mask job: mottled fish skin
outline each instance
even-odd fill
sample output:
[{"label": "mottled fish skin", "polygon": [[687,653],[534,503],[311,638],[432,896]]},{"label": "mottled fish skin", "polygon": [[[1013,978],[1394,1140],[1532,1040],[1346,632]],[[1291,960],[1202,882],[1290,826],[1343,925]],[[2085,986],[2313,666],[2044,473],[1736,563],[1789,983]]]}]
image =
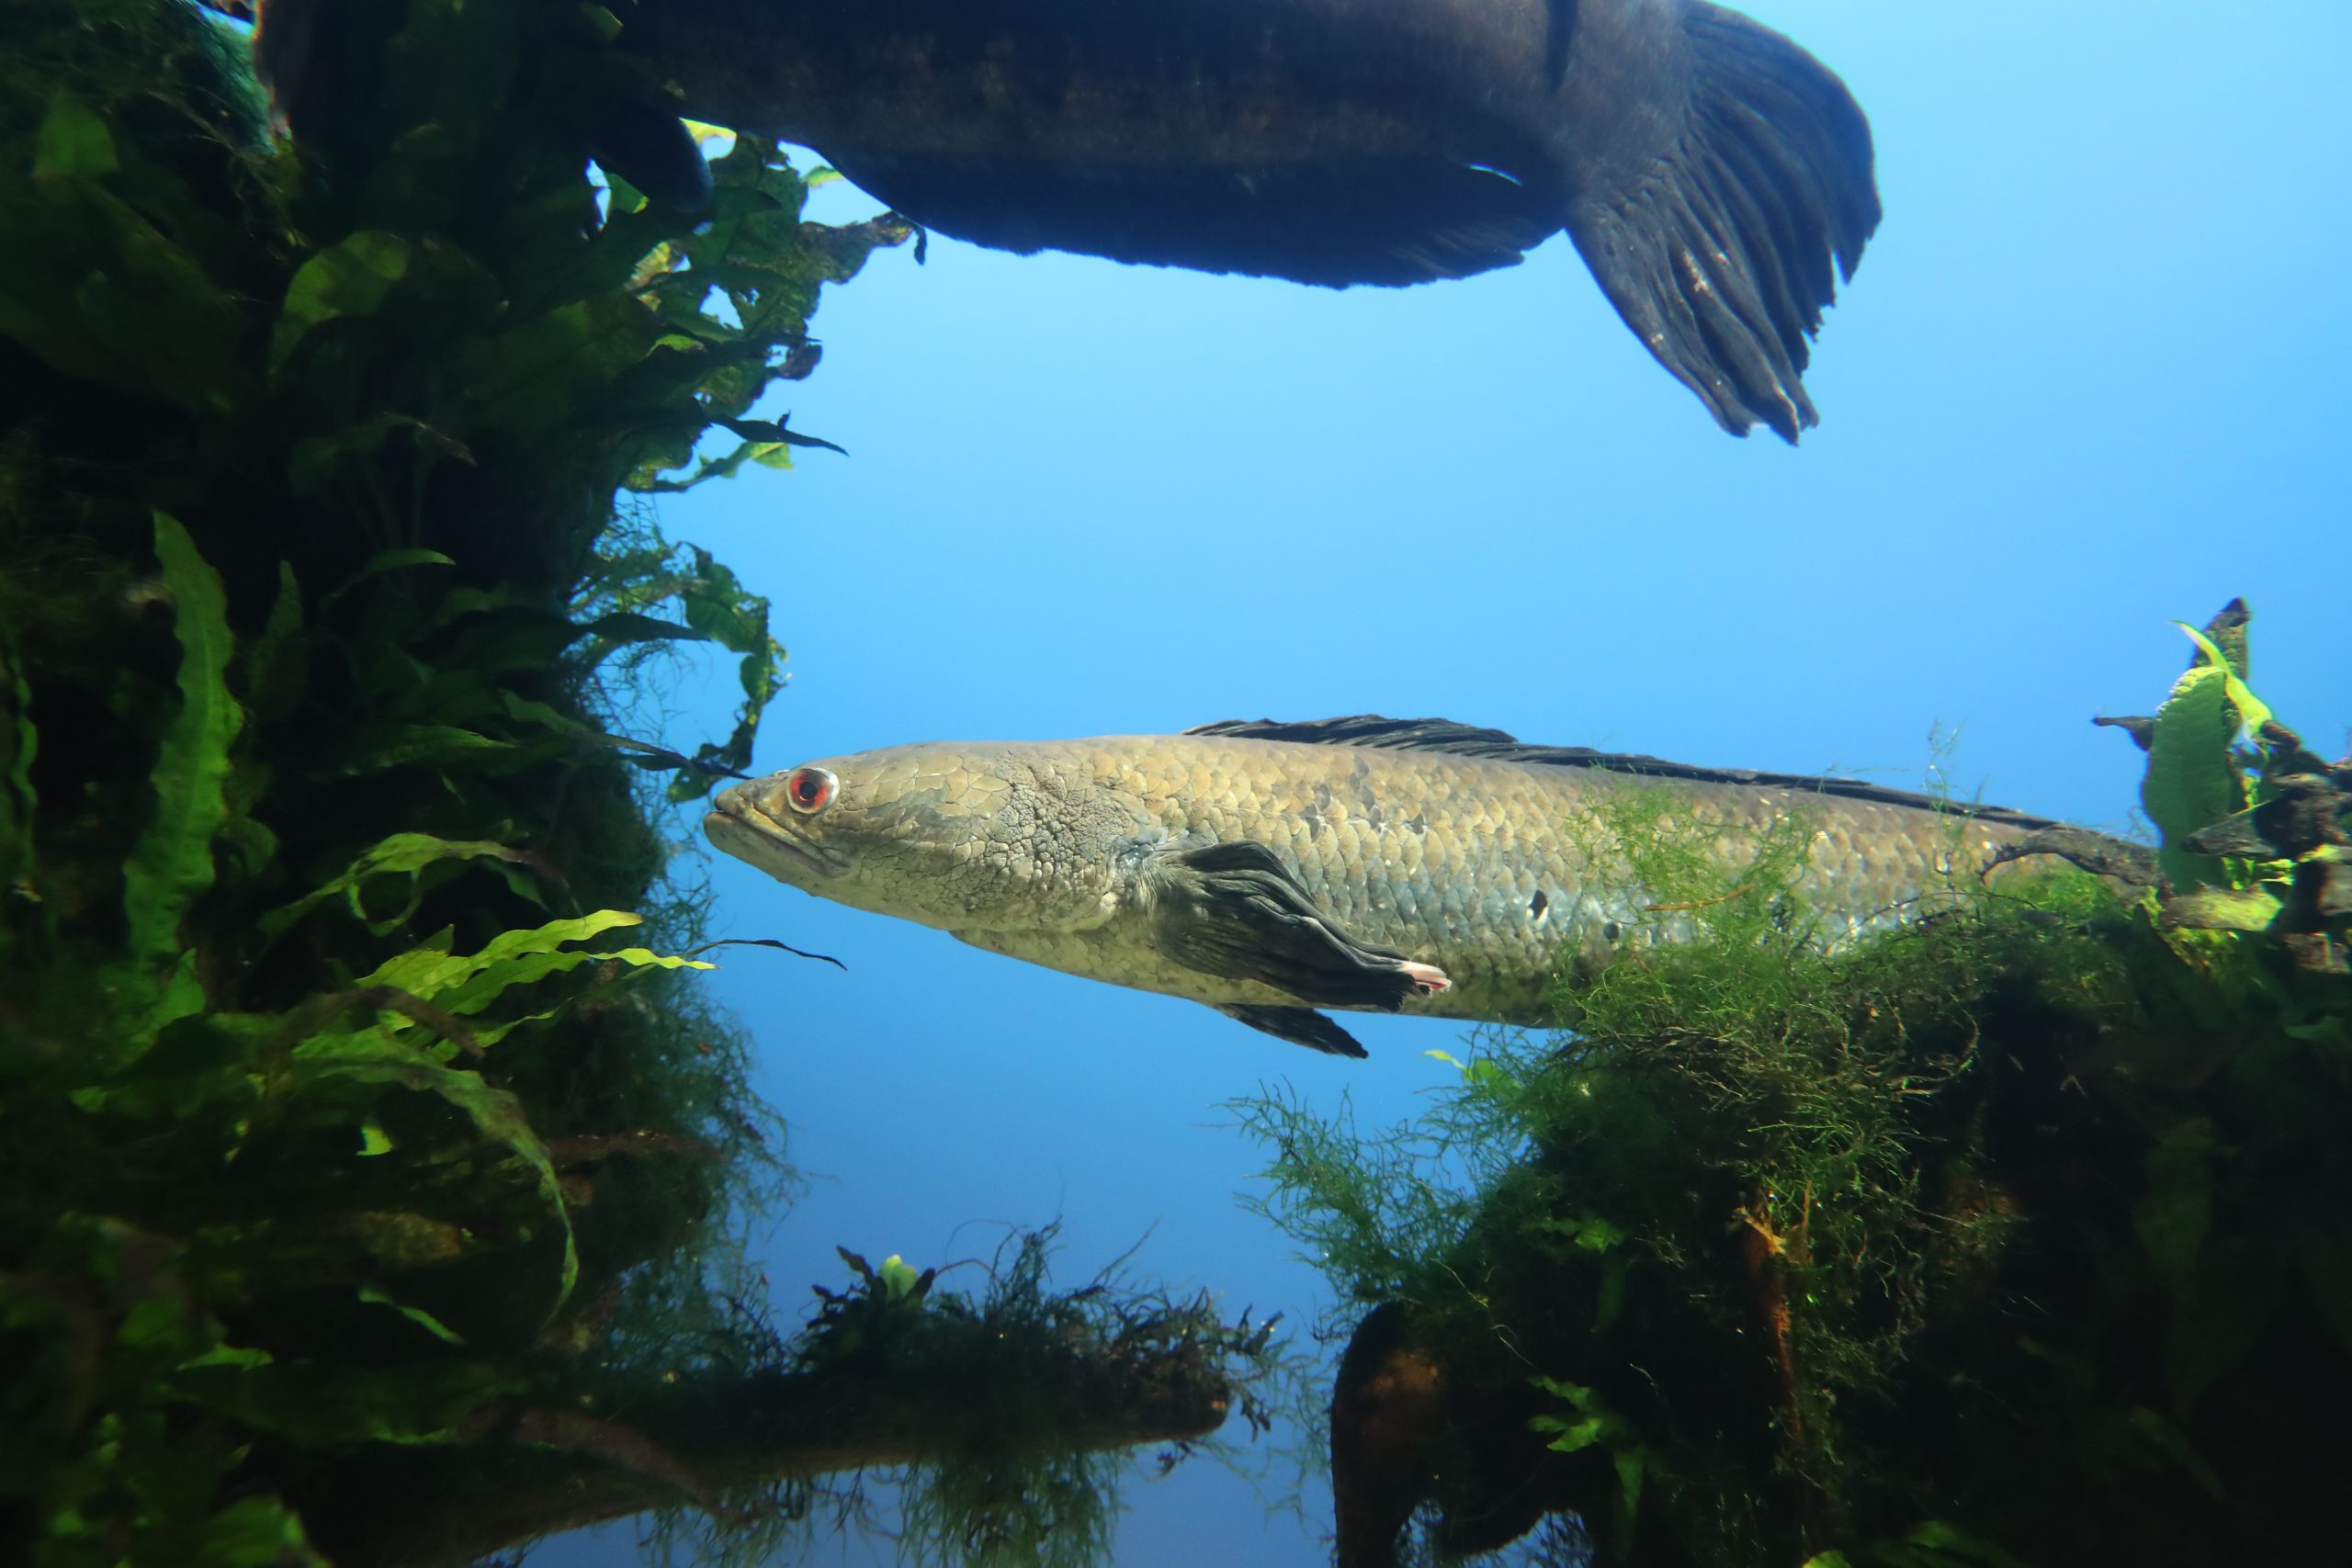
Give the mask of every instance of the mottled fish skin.
[{"label": "mottled fish skin", "polygon": [[1263,983],[1209,975],[1170,958],[1153,934],[1153,858],[1244,839],[1266,846],[1350,934],[1445,971],[1451,988],[1403,1000],[1406,1012],[1520,1023],[1546,1022],[1544,998],[1562,963],[1594,964],[1635,942],[1687,938],[1689,920],[1648,910],[1657,898],[1590,858],[1610,841],[1604,808],[1628,788],[1675,792],[1691,819],[1716,826],[1722,863],[1733,873],[1753,859],[1758,840],[1797,815],[1810,830],[1811,856],[1798,887],[1831,944],[1903,921],[2039,824],[1819,792],[1795,781],[1763,784],[1639,778],[1595,767],[1532,765],[1444,752],[1186,734],[1103,737],[1058,742],[927,743],[805,763],[837,781],[831,799],[815,814],[796,810],[785,794],[800,770],[730,787],[706,822],[713,843],[796,886],[841,902],[940,928],[974,945],[1086,977],[1224,1006],[1314,1006]]},{"label": "mottled fish skin", "polygon": [[[627,45],[674,69],[692,107],[725,123],[859,156],[1018,159],[1030,168],[1213,164],[1239,171],[1348,152],[1511,157],[1539,166],[1542,135],[1512,122],[1517,106],[1548,93],[1556,10],[1543,0],[1487,0],[1468,7],[1418,0],[1159,0],[1145,7],[1102,0],[652,0],[628,13]],[[1672,8],[1597,0],[1600,8],[1643,17],[1654,30],[1670,24]]]}]

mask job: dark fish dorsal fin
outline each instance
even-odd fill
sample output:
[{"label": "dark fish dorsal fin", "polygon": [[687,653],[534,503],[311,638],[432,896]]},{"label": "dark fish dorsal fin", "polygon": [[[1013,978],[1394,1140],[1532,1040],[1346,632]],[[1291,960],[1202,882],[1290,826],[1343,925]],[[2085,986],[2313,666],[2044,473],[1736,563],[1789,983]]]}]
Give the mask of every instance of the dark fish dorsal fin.
[{"label": "dark fish dorsal fin", "polygon": [[2057,821],[2003,807],[1983,806],[1838,777],[1788,774],[1753,770],[1702,767],[1637,754],[1606,752],[1591,748],[1529,745],[1503,731],[1437,718],[1393,719],[1374,714],[1307,721],[1225,720],[1187,729],[1184,734],[1380,749],[1430,750],[1530,765],[1591,768],[1614,773],[1692,782],[1787,788],[1849,799],[1943,812],[2029,829],[2061,826]]}]

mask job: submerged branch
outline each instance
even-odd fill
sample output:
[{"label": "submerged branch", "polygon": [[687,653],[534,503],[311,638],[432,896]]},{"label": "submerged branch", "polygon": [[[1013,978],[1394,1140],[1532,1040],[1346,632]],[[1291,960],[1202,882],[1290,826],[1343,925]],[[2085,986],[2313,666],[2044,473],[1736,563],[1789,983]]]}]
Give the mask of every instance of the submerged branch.
[{"label": "submerged branch", "polygon": [[560,1427],[542,1411],[508,1412],[483,1442],[457,1447],[356,1449],[311,1476],[294,1499],[316,1539],[342,1568],[451,1568],[515,1544],[648,1510],[713,1506],[713,1497],[753,1498],[782,1483],[869,1468],[967,1462],[1010,1468],[1062,1455],[1201,1438],[1221,1427],[1235,1398],[1213,1318],[1178,1311],[1150,1348],[1137,1351],[1121,1340],[1049,1344],[1047,1325],[1013,1330],[989,1317],[932,1322],[916,1365],[877,1366],[862,1351],[838,1364],[792,1371],[671,1374],[616,1392]]}]

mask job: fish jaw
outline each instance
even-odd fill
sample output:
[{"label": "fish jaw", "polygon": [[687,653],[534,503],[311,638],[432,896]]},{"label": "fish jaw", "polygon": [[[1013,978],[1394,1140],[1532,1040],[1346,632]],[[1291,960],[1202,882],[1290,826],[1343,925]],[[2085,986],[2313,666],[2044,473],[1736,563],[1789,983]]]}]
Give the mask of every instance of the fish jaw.
[{"label": "fish jaw", "polygon": [[840,882],[847,871],[830,854],[754,804],[749,786],[738,785],[722,792],[703,821],[706,836],[714,846],[787,884],[816,894],[827,894],[827,885]]}]

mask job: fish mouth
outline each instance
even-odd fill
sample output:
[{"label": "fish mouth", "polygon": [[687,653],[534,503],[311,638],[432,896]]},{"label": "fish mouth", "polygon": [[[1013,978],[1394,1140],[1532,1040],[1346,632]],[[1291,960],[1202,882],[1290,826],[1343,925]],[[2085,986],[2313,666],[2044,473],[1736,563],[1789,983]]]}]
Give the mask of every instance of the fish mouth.
[{"label": "fish mouth", "polygon": [[830,880],[842,875],[846,868],[837,864],[820,850],[786,824],[760,810],[738,791],[723,792],[703,821],[706,837],[717,847],[763,868],[783,880],[797,882],[803,879]]}]

